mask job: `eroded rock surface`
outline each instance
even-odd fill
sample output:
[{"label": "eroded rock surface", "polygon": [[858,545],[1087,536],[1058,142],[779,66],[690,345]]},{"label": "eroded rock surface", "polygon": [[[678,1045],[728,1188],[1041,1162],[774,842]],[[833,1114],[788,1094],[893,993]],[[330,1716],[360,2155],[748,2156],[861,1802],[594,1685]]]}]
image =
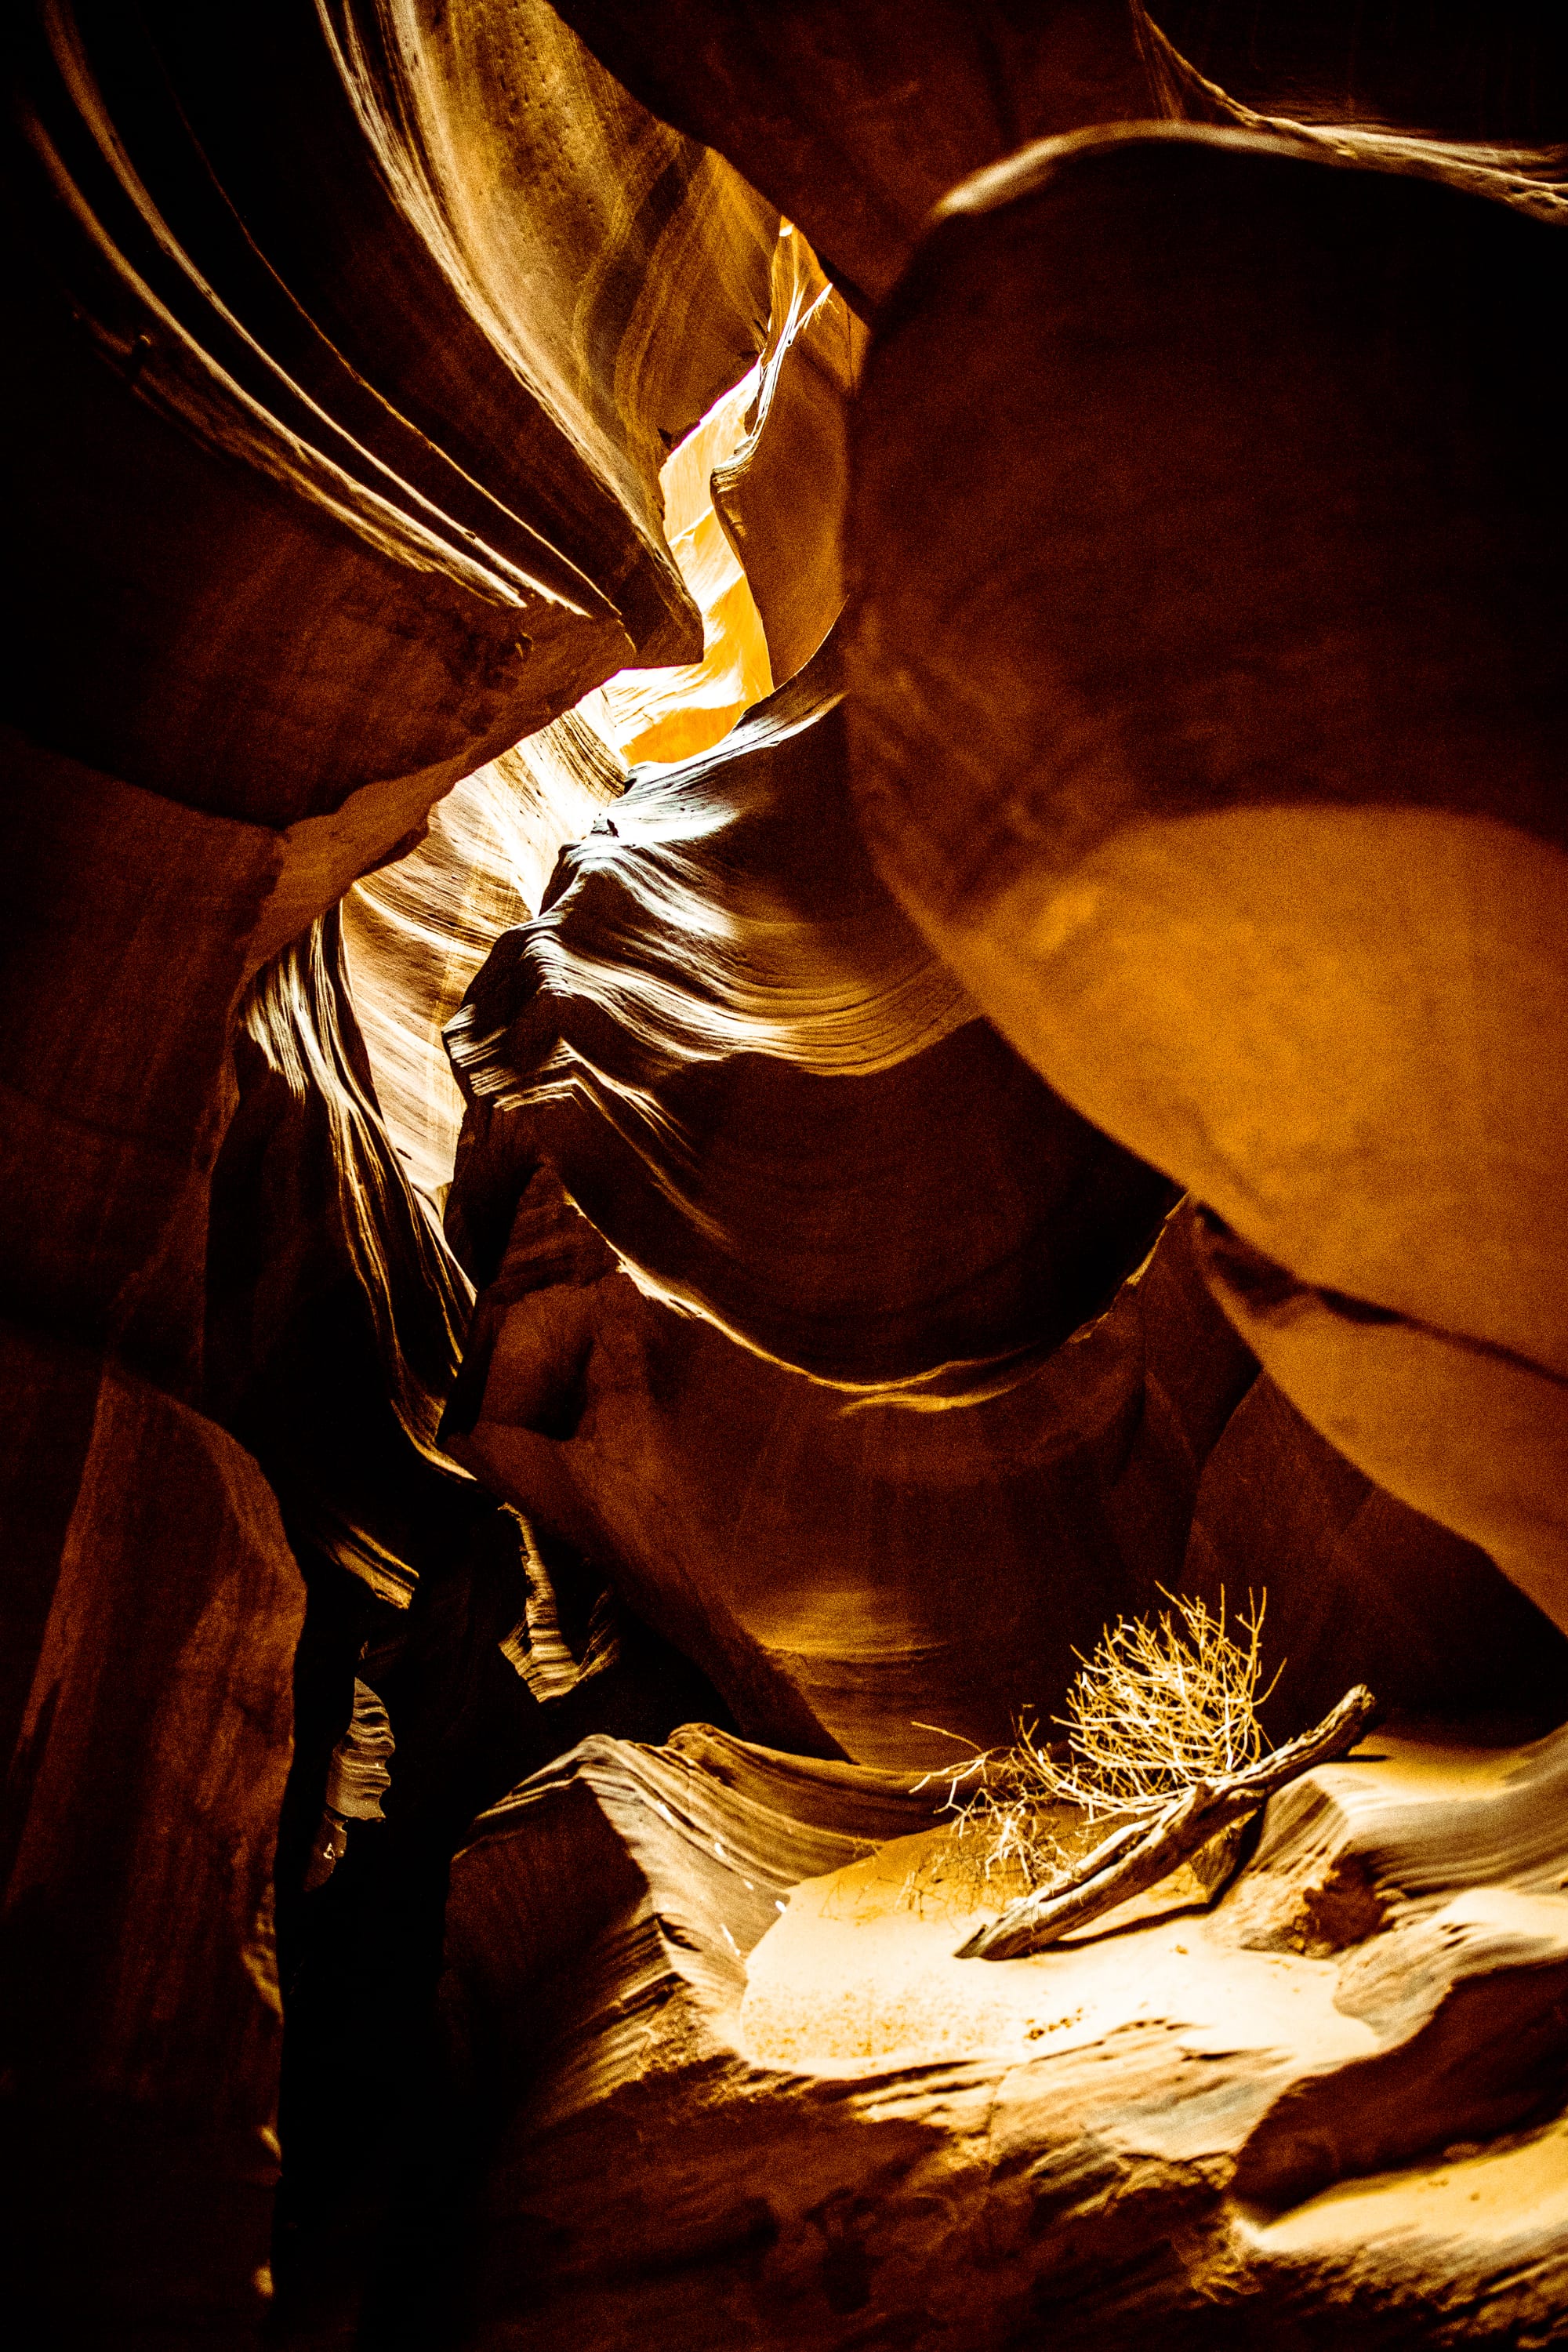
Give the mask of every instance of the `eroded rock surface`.
[{"label": "eroded rock surface", "polygon": [[560,866],[545,912],[494,949],[450,1034],[469,1103],[447,1228],[482,1289],[444,1441],[487,1480],[603,1564],[638,1611],[704,1665],[751,1732],[878,1762],[941,1753],[940,1731],[992,1741],[1024,1703],[1052,1704],[1112,1589],[1137,1608],[1178,1573],[1199,1465],[1251,1371],[1194,1278],[1184,1225],[1129,1282],[1159,1234],[1171,1192],[1039,1089],[929,957],[874,876],[846,821],[842,720],[829,650],[703,761],[643,778]]},{"label": "eroded rock surface", "polygon": [[842,0],[802,0],[787,8],[683,0],[657,24],[626,0],[567,0],[562,12],[598,56],[659,115],[724,152],[805,231],[831,276],[857,307],[869,311],[891,289],[933,204],[960,179],[1030,141],[1099,121],[1186,116],[1198,121],[1226,120],[1234,109],[1183,66],[1141,9],[1116,0],[1068,0],[1029,10],[939,0],[912,17],[888,0],[849,6]]},{"label": "eroded rock surface", "polygon": [[[6,1532],[23,1698],[46,1625],[70,1674],[38,1685],[8,1817],[25,1843],[7,1921],[30,2000],[6,2153],[35,2185],[20,2220],[11,2300],[36,2339],[245,2342],[263,2311],[278,2051],[267,1886],[289,1740],[297,1574],[262,1474],[205,1410],[244,1421],[302,1521],[395,1584],[474,1487],[409,1439],[433,1368],[411,1322],[385,1347],[386,1261],[421,1232],[369,1087],[289,1086],[246,1129],[258,1189],[228,1188],[217,1362],[205,1366],[212,1179],[237,1092],[227,1057],[240,997],[363,873],[411,845],[441,793],[629,660],[700,653],[701,623],[663,538],[658,473],[668,448],[751,364],[765,336],[774,214],[719,160],[650,120],[549,11],[116,8],[23,8],[7,32],[6,252],[18,365],[5,385],[17,604],[5,698],[4,1309],[37,1360],[39,1419],[15,1399],[22,1533]],[[102,1404],[86,1486],[74,1408],[51,1428],[55,1355],[82,1349]],[[420,1264],[439,1323],[454,1294],[432,1229]],[[58,1546],[79,1520],[91,1561],[67,1576]],[[241,1737],[212,1694],[240,1691]],[[483,1793],[538,1759],[524,1747]]]},{"label": "eroded rock surface", "polygon": [[[1031,155],[955,194],[885,314],[858,406],[851,533],[859,614],[850,640],[858,787],[884,873],[1012,1040],[1079,1106],[1212,1203],[1205,1261],[1233,1320],[1307,1415],[1383,1486],[1484,1546],[1558,1622],[1568,1613],[1558,1480],[1564,1434],[1561,1150],[1568,1076],[1557,1012],[1564,989],[1557,541],[1562,468],[1521,330],[1550,302],[1568,250],[1552,228],[1462,188],[1307,159],[1268,140],[1191,130],[1113,131]],[[997,438],[959,445],[976,405],[997,416]]]},{"label": "eroded rock surface", "polygon": [[805,667],[837,618],[844,601],[840,542],[848,467],[848,405],[868,340],[866,327],[826,278],[802,233],[786,223],[775,250],[771,332],[746,438],[712,473],[712,495],[717,513],[745,570],[766,633],[773,680],[781,687]]},{"label": "eroded rock surface", "polygon": [[[921,1794],[880,1777],[771,1757],[693,1728],[659,1752],[592,1742],[484,1819],[454,1872],[447,1986],[453,2032],[500,2135],[482,2195],[474,2343],[608,2346],[641,2339],[706,2346],[925,2345],[1113,2342],[1152,2326],[1176,2346],[1288,2347],[1313,2329],[1374,2345],[1547,2343],[1568,2257],[1568,2147],[1552,2116],[1567,2046],[1568,1906],[1535,1827],[1563,1770],[1560,1746],[1480,1756],[1387,1741],[1275,1801],[1256,1864],[1215,1911],[1179,1914],[1027,1960],[992,1964],[951,1958],[969,1918],[909,1897]],[[1332,1871],[1364,1873],[1379,1897],[1327,1932],[1310,1898]],[[1486,1999],[1499,2030],[1455,2047],[1457,2011]],[[596,1856],[564,1902],[554,1855]]]},{"label": "eroded rock surface", "polygon": [[645,775],[561,862],[542,916],[498,940],[449,1033],[468,1103],[447,1229],[480,1293],[443,1441],[484,1480],[596,1561],[640,1614],[702,1664],[750,1736],[879,1764],[942,1760],[944,1734],[994,1744],[1030,1706],[1050,1713],[1106,1617],[1150,1607],[1160,1585],[1273,1593],[1271,1662],[1288,1661],[1277,1721],[1291,1733],[1380,1668],[1399,1704],[1552,1706],[1563,1684],[1563,1645],[1474,1548],[1386,1498],[1347,1534],[1372,1489],[1275,1398],[1226,1426],[1253,1374],[1198,1278],[1188,1215],[1171,1223],[1136,1281],[1172,1193],[1028,1077],[921,948],[847,825],[843,723],[832,645],[705,759]]},{"label": "eroded rock surface", "polygon": [[[1274,1810],[1257,1863],[1221,1907],[1005,1969],[954,1961],[946,1922],[892,1904],[938,1793],[900,1778],[1051,1704],[1103,1620],[1172,1585],[1269,1589],[1281,1730],[1362,1672],[1405,1704],[1560,1706],[1562,1645],[1475,1550],[1332,1456],[1282,1390],[1394,1488],[1484,1541],[1550,1603],[1560,1358],[1556,495],[1537,333],[1563,179],[1551,38],[1525,10],[1394,39],[1391,9],[1315,15],[1061,7],[621,6],[471,0],[222,12],[78,1],[19,13],[5,154],[19,615],[5,707],[4,1293],[8,1412],[4,1911],[13,2314],[34,2340],[240,2344],[262,2313],[278,2015],[267,1890],[296,1670],[302,1732],[283,1821],[295,2160],[281,2235],[300,2346],[477,2330],[487,2345],[1071,2343],[1547,2342],[1563,2295],[1562,1761],[1348,1767]],[[1007,1006],[950,938],[1016,851],[1062,883],[1027,941],[1047,961],[1089,932],[1099,976],[1017,1059],[973,1014]],[[584,1732],[602,1733],[488,1814],[456,1874],[449,2006],[473,2103],[453,2137],[428,2032],[447,1859],[473,1811]],[[771,677],[784,689],[715,755],[637,783],[572,769],[586,689],[629,749],[708,748]],[[433,1223],[457,1136],[436,1034],[484,957],[458,1047],[473,1102],[451,1228],[482,1290],[450,1412],[469,1288]],[[860,766],[896,904],[854,832],[830,628],[849,579]],[[438,2305],[421,2233],[491,2152],[479,2257]],[[1086,252],[1095,363],[1040,338]],[[375,1717],[388,1811],[351,1802],[342,1750]],[[674,1722],[721,1706],[814,1766]],[[1326,1042],[1307,1149],[1280,1110]],[[410,2241],[357,2305],[373,2236]],[[1163,829],[1152,866],[1114,861],[1145,821]],[[847,573],[838,533],[852,433],[858,488]],[[526,932],[562,831],[584,834]],[[1188,1181],[1216,1213],[1161,1220]]]},{"label": "eroded rock surface", "polygon": [[[653,121],[595,64],[547,6],[496,10],[478,0],[427,24],[412,9],[284,10],[211,21],[170,5],[122,20],[97,8],[39,13],[24,33],[23,109],[12,158],[26,237],[14,265],[31,350],[12,430],[25,447],[26,729],[135,782],[275,825],[329,811],[365,782],[430,773],[424,806],[467,769],[552,719],[640,648],[656,660],[700,653],[700,622],[663,540],[657,472],[668,450],[747,367],[765,331],[773,215],[718,159]],[[61,670],[89,600],[98,657],[89,686]]]},{"label": "eroded rock surface", "polygon": [[562,11],[589,46],[656,113],[721,151],[806,233],[836,283],[867,316],[888,297],[933,208],[959,181],[1034,142],[1105,123],[1168,121],[1270,128],[1294,142],[1367,153],[1387,168],[1431,168],[1487,182],[1519,203],[1555,212],[1563,199],[1568,97],[1559,31],[1531,3],[1426,17],[1417,28],[1394,7],[1301,11],[1067,0],[1029,7],[939,0],[912,17],[893,0],[679,1],[655,20],[633,0],[564,0]]},{"label": "eroded rock surface", "polygon": [[453,1213],[463,1230],[465,1194],[520,1189],[542,1151],[616,1251],[671,1295],[804,1370],[868,1390],[963,1365],[947,1390],[979,1386],[1007,1358],[1054,1345],[1100,1309],[1151,1246],[1173,1191],[1055,1100],[984,1024],[876,878],[849,819],[841,687],[831,646],[798,680],[753,711],[709,759],[641,779],[585,841],[565,851],[540,919],[498,943],[451,1029],[454,1057],[475,1110]]},{"label": "eroded rock surface", "polygon": [[0,1918],[5,2265],[14,2324],[29,2342],[215,2347],[249,2340],[264,2311],[278,2144],[273,2127],[281,2019],[272,1939],[272,1856],[290,1748],[290,1671],[304,1596],[274,1498],[253,1461],[217,1426],[100,1353],[7,1323],[0,1345],[5,1415],[16,1442],[2,1472],[6,1549]]}]

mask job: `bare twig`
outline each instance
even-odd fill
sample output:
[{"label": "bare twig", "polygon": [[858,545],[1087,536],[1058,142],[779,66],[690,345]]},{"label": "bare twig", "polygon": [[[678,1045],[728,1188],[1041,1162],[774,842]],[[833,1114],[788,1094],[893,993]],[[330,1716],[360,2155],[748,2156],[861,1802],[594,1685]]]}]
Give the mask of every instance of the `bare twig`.
[{"label": "bare twig", "polygon": [[1261,1632],[1267,1596],[1252,1599],[1240,1622],[1243,1643],[1230,1638],[1222,1591],[1216,1617],[1197,1595],[1165,1595],[1174,1605],[1155,1622],[1126,1617],[1107,1630],[1092,1656],[1083,1659],[1060,1724],[1068,1734],[1068,1758],[1042,1772],[1055,1798],[1079,1807],[1087,1820],[1158,1813],[1196,1780],[1234,1774],[1258,1760],[1264,1744],[1257,1707],[1269,1694],[1259,1690]]},{"label": "bare twig", "polygon": [[1080,1669],[1055,1726],[1066,1738],[1042,1739],[1039,1723],[1019,1716],[1011,1747],[971,1754],[926,1776],[945,1786],[945,1809],[956,1816],[951,1837],[915,1865],[908,1884],[910,1901],[969,1899],[972,1909],[994,1893],[1004,1902],[1087,1868],[1079,1857],[1115,1831],[1120,1852],[1198,1780],[1215,1780],[1256,1762],[1265,1744],[1258,1713],[1261,1633],[1267,1595],[1250,1595],[1233,1639],[1221,1591],[1216,1615],[1200,1595],[1163,1594],[1172,1605],[1154,1621],[1124,1618],[1107,1628],[1091,1656],[1079,1655]]},{"label": "bare twig", "polygon": [[1314,1729],[1237,1772],[1195,1780],[1147,1826],[1141,1820],[1124,1823],[1079,1863],[1009,1906],[995,1921],[973,1933],[960,1948],[957,1956],[1003,1959],[1035,1954],[1154,1885],[1227,1828],[1258,1810],[1278,1790],[1313,1767],[1344,1755],[1363,1738],[1376,1716],[1376,1701],[1365,1685],[1355,1685]]}]

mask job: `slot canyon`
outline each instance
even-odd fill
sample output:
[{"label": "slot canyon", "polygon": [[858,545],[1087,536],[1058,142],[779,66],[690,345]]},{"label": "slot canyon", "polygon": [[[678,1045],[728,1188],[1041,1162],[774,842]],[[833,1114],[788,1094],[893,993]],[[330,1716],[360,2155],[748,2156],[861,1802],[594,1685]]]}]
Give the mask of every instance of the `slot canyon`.
[{"label": "slot canyon", "polygon": [[[1536,2352],[1568,2338],[1568,472],[1552,317],[1568,251],[1568,18],[1531,0],[16,0],[5,28],[11,610],[1,875],[0,2130],[5,2340],[32,2352]],[[1077,1781],[1089,1692],[1136,1657],[1169,1666],[1189,1713],[1234,1672],[1222,1750],[1179,1767],[1117,1725],[1126,1785]]]}]

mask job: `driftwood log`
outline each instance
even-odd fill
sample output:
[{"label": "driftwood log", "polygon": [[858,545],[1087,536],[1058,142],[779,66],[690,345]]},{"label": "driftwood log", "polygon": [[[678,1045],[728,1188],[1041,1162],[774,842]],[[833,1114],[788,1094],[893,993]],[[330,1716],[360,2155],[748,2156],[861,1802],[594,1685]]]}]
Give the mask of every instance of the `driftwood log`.
[{"label": "driftwood log", "polygon": [[1356,1685],[1321,1723],[1240,1772],[1196,1781],[1152,1818],[1120,1824],[1075,1865],[1009,1906],[994,1923],[975,1932],[959,1949],[958,1957],[1010,1959],[1038,1952],[1154,1886],[1208,1845],[1247,1821],[1273,1796],[1305,1771],[1351,1752],[1376,1717],[1376,1701],[1364,1685]]},{"label": "driftwood log", "polygon": [[[5,2310],[29,2342],[244,2345],[267,2296],[279,1990],[268,1886],[298,1692],[295,1863],[321,1816],[326,1687],[381,1686],[396,1738],[385,1820],[354,1820],[344,1873],[383,1871],[391,1947],[359,1927],[311,1944],[342,2004],[294,2009],[294,2080],[331,2079],[286,2218],[315,2201],[325,2236],[392,2147],[399,2069],[429,2054],[411,2002],[357,2104],[345,2043],[436,1964],[452,1838],[477,1805],[577,1731],[607,1721],[658,1741],[690,1708],[795,1747],[921,1765],[909,1719],[990,1739],[1154,1580],[1264,1582],[1294,1628],[1281,1733],[1359,1673],[1415,1700],[1549,1696],[1560,1652],[1458,1528],[1562,1616],[1560,436],[1549,403],[1562,208],[1553,28],[1526,5],[1394,40],[1393,2],[1149,16],[1120,0],[1018,9],[538,0],[26,1],[6,28],[13,572],[0,820]],[[920,1826],[906,1787],[689,1737],[664,1756],[604,1738],[489,1818],[458,1862],[451,2010],[482,2109],[451,2166],[496,2146],[473,2263],[455,2290],[363,2327],[431,2341],[1531,2343],[1561,2305],[1561,1755],[1526,1752],[1370,1796],[1356,1765],[1311,1775],[1273,1805],[1255,1866],[1213,1915],[958,1975],[972,2009],[931,2036],[836,1937],[863,1843]],[[546,931],[502,956],[497,999],[547,938],[575,974],[551,1012],[506,1013],[641,1094],[637,1144],[534,1099],[529,1157],[480,1132],[454,1196],[453,1229],[483,1289],[447,1433],[537,1536],[437,1457],[466,1294],[430,1223],[455,1104],[427,1087],[434,1028],[515,908],[470,907],[456,879],[484,833],[478,787],[374,940],[311,928],[367,872],[413,847],[434,802],[630,662],[697,668],[698,605],[666,541],[662,461],[716,397],[763,360],[753,430],[715,492],[783,685],[805,675],[847,585],[854,709],[801,729],[834,757],[790,812],[737,812],[711,774],[637,785],[664,865],[607,822],[574,862]],[[784,1055],[686,1054],[714,992],[659,952],[638,871],[729,934],[760,1025],[799,1037],[892,961],[929,1003],[984,1004],[1023,1058],[971,1019],[882,1069],[826,1078]],[[543,1724],[529,1612],[548,1549],[581,1712]],[[993,849],[1031,889],[1022,1013],[972,951],[1009,936]],[[1118,2010],[1121,1960],[1193,1938],[1219,1973]],[[851,749],[903,911],[869,876],[845,802]],[[592,916],[613,916],[622,995],[584,1011]],[[359,1055],[346,984],[409,992]],[[1210,1204],[1166,1226],[1141,1280],[1136,1229],[1183,1185]],[[939,1375],[955,1339],[1006,1368],[960,1398]],[[1007,1987],[1088,1970],[1079,1998],[1012,2010]],[[1066,1168],[1057,1255],[1023,1194]],[[342,2299],[279,2328],[345,2340]],[[649,1005],[680,1049],[648,1082]],[[852,1315],[825,1259],[793,1281],[830,1223]]]},{"label": "driftwood log", "polygon": [[1379,1740],[1382,1760],[1318,1768],[1271,1801],[1257,1857],[1213,1912],[1180,1908],[1125,1931],[980,1970],[952,1958],[956,1917],[910,1907],[907,1882],[942,1790],[771,1754],[691,1727],[660,1751],[593,1740],[482,1818],[453,1869],[446,2013],[462,2077],[489,2120],[494,2153],[463,2226],[473,2252],[473,2344],[596,2352],[628,2340],[798,2352],[888,2340],[919,2352],[959,2341],[992,2352],[1037,2335],[1072,2347],[1158,2338],[1193,2352],[1288,2352],[1306,2336],[1391,2348],[1551,2342],[1568,2283],[1568,2149],[1558,2112],[1568,2038],[1568,1910],[1559,1884],[1563,1748],[1469,1752]]}]

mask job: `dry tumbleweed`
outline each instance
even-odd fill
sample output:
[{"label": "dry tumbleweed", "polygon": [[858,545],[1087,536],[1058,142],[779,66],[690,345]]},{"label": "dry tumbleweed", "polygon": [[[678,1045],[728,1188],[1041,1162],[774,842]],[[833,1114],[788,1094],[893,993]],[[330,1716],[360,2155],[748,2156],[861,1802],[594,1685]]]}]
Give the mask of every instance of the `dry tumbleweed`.
[{"label": "dry tumbleweed", "polygon": [[1375,1709],[1371,1693],[1358,1685],[1314,1730],[1267,1756],[1258,1711],[1263,1600],[1250,1604],[1237,1641],[1227,1631],[1223,1597],[1217,1616],[1197,1597],[1170,1596],[1173,1605],[1154,1622],[1125,1618],[1109,1630],[1077,1677],[1058,1726],[1066,1740],[1043,1746],[1035,1725],[1021,1725],[1013,1748],[976,1756],[952,1772],[949,1803],[958,1818],[942,1875],[969,1880],[974,1892],[1022,1879],[1026,1890],[961,1947],[961,1956],[1005,1958],[1038,1951],[1154,1885],[1263,1805],[1270,1794],[1306,1769],[1346,1752],[1364,1734]]}]

